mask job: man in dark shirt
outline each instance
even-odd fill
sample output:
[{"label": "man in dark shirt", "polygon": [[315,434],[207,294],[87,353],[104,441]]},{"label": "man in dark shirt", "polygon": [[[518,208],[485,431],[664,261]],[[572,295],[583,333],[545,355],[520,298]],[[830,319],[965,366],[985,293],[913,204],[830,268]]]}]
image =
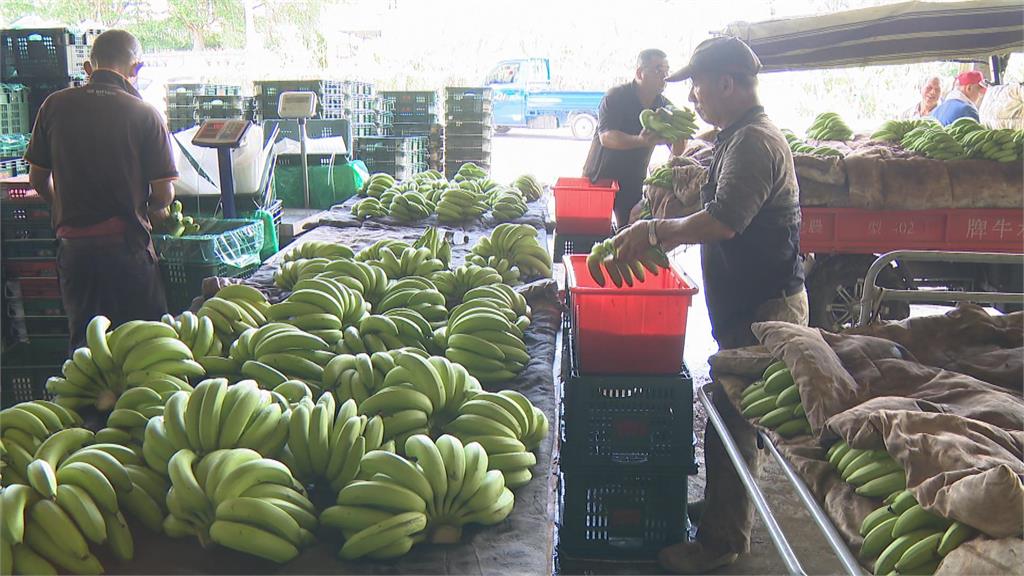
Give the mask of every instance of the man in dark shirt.
[{"label": "man in dark shirt", "polygon": [[[670,70],[665,52],[655,49],[647,49],[638,54],[635,80],[612,88],[604,96],[599,107],[599,122],[584,169],[584,175],[592,180],[611,179],[618,181],[619,189],[615,199],[614,210],[618,226],[625,226],[629,221],[630,210],[641,200],[643,183],[654,147],[666,141],[655,133],[644,129],[638,117],[644,109],[654,109],[672,104],[662,95],[665,85],[665,77]],[[680,153],[685,142],[673,143],[673,152]]]},{"label": "man in dark shirt", "polygon": [[165,218],[173,198],[172,182],[177,176],[169,136],[158,112],[143,101],[132,83],[141,67],[141,46],[131,34],[122,30],[110,30],[96,37],[86,69],[90,79],[86,85],[60,91],[48,97],[39,110],[25,158],[30,164],[30,181],[41,197],[51,205],[51,220],[59,240],[58,266],[62,298],[68,316],[72,349],[84,344],[85,327],[94,315],[107,315],[115,325],[136,319],[157,320],[167,309],[156,256],[151,239],[151,218]]},{"label": "man in dark shirt", "polygon": [[[750,327],[753,322],[775,320],[807,324],[808,310],[802,265],[799,255],[799,195],[792,154],[781,131],[768,119],[758,101],[756,86],[760,62],[748,46],[735,37],[717,37],[698,45],[688,66],[670,76],[667,81],[692,80],[690,98],[702,118],[720,130],[707,184],[702,189],[703,210],[686,218],[639,221],[616,236],[615,243],[622,258],[631,259],[652,244],[668,250],[683,244],[701,244],[704,288],[714,336],[722,350],[757,344]],[[661,551],[659,559],[665,568],[680,573],[705,573],[731,563],[748,548],[754,509],[713,425],[707,424],[705,437],[706,483],[704,507],[699,521],[697,542],[674,545]],[[751,469],[757,471],[759,459],[754,430],[718,388],[713,401]]]}]

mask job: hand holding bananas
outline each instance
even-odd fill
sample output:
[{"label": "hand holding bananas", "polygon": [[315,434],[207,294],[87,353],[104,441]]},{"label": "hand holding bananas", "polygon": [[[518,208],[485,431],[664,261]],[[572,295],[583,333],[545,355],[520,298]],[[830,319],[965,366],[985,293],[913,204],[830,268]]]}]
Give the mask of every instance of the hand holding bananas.
[{"label": "hand holding bananas", "polygon": [[160,214],[165,217],[152,220],[153,229],[154,233],[163,234],[179,237],[184,235],[195,234],[199,232],[200,228],[199,224],[195,222],[192,216],[184,216],[182,212],[183,208],[181,201],[175,200],[167,210],[166,214]]},{"label": "hand holding bananas", "polygon": [[667,255],[660,247],[649,245],[649,229],[653,221],[648,220],[636,223],[612,238],[595,245],[587,259],[588,270],[599,286],[604,286],[606,282],[604,270],[615,285],[620,288],[623,283],[632,286],[635,279],[642,282],[646,278],[645,270],[656,277],[659,273],[659,268],[668,268],[670,264]]},{"label": "hand holding bananas", "polygon": [[645,129],[657,134],[666,140],[674,143],[689,139],[696,133],[695,115],[693,111],[685,108],[679,109],[667,105],[656,110],[645,109],[640,115],[641,124]]}]

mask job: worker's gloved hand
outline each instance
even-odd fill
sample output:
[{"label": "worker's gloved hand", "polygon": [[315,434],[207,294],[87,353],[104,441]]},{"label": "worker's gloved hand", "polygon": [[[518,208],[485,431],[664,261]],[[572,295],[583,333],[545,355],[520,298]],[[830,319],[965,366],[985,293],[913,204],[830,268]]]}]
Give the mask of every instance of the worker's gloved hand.
[{"label": "worker's gloved hand", "polygon": [[669,144],[669,141],[656,132],[645,128],[640,133],[640,138],[649,146],[655,147],[661,144]]},{"label": "worker's gloved hand", "polygon": [[649,237],[649,226],[651,221],[647,220],[642,220],[631,225],[618,233],[613,239],[616,252],[616,258],[626,262],[633,262],[639,259],[647,250],[650,244]]}]

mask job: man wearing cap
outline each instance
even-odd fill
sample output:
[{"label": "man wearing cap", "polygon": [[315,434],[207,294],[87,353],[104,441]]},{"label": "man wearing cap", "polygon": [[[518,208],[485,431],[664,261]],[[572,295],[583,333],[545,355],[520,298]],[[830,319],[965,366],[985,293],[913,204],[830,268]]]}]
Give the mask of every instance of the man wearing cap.
[{"label": "man wearing cap", "polygon": [[125,30],[108,30],[96,37],[85,69],[90,81],[84,86],[65,89],[50,95],[40,107],[25,158],[30,164],[30,181],[37,192],[51,207],[51,221],[59,240],[57,257],[62,301],[68,317],[71,349],[84,345],[86,324],[96,315],[107,315],[115,326],[131,320],[158,320],[167,308],[157,258],[151,240],[151,218],[166,218],[174,196],[172,182],[178,175],[167,130],[157,109],[144,102],[133,84],[141,65],[141,44]]},{"label": "man wearing cap", "polygon": [[959,74],[956,78],[955,88],[947,97],[930,115],[937,120],[945,127],[958,119],[965,117],[972,118],[976,121],[980,120],[978,107],[987,89],[986,84],[981,72],[972,70]]},{"label": "man wearing cap", "polygon": [[[757,97],[757,76],[762,64],[747,45],[735,37],[715,37],[697,46],[687,66],[668,77],[667,81],[691,80],[690,100],[704,120],[719,129],[707,185],[701,189],[702,210],[685,218],[642,220],[616,235],[614,242],[622,259],[632,259],[654,244],[668,251],[682,244],[700,244],[705,294],[714,336],[721,350],[757,344],[750,324],[771,319],[807,325],[808,309],[802,264],[799,255],[799,195],[792,154],[781,131],[767,117]],[[706,573],[734,562],[740,553],[748,552],[755,511],[713,425],[707,424],[705,433],[706,489],[695,542],[677,544],[662,550],[659,559],[664,568],[679,573]],[[754,429],[730,402],[722,390],[717,389],[712,399],[751,470],[757,471],[759,458]]]},{"label": "man wearing cap", "polygon": [[[613,87],[604,96],[599,106],[599,121],[583,171],[591,180],[610,179],[618,181],[619,187],[614,203],[614,212],[619,227],[629,222],[630,210],[641,200],[643,183],[654,147],[666,141],[655,133],[642,128],[639,117],[644,109],[654,109],[672,104],[662,95],[665,85],[665,77],[670,70],[665,52],[657,49],[646,49],[638,55],[635,79],[628,83]],[[686,141],[673,144],[673,153],[681,153]]]}]

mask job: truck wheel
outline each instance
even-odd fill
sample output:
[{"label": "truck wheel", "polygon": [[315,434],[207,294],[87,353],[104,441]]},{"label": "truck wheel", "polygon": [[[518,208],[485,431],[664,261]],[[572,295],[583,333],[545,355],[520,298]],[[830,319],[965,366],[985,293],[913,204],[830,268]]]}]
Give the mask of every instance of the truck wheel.
[{"label": "truck wheel", "polygon": [[571,129],[574,137],[578,139],[591,139],[596,131],[597,121],[594,117],[588,114],[579,114],[574,116],[571,122]]},{"label": "truck wheel", "polygon": [[[809,325],[837,332],[855,325],[859,319],[863,290],[864,276],[875,258],[856,256],[837,256],[817,265],[808,279]],[[884,301],[879,316],[885,320],[901,320],[909,317],[909,302]],[[883,287],[901,289],[908,289],[910,284],[895,267],[890,267],[879,273],[878,284]]]}]

